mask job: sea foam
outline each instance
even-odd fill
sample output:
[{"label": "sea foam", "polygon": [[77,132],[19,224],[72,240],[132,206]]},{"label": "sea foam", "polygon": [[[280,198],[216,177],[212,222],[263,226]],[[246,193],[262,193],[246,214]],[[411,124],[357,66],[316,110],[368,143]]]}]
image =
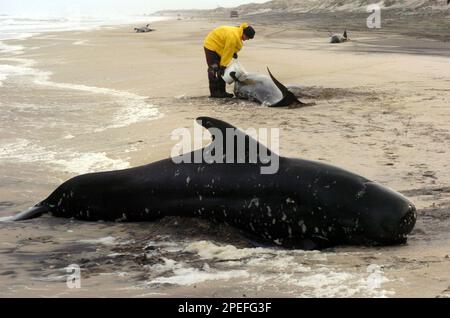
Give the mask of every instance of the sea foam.
[{"label": "sea foam", "polygon": [[21,139],[17,139],[13,141],[0,144],[0,160],[5,162],[18,163],[38,163],[44,165],[49,165],[52,169],[75,174],[80,174],[108,170],[125,169],[130,167],[129,162],[119,159],[113,159],[108,157],[106,153],[102,152],[79,152],[71,149],[57,150],[49,149],[38,145],[29,140]]}]

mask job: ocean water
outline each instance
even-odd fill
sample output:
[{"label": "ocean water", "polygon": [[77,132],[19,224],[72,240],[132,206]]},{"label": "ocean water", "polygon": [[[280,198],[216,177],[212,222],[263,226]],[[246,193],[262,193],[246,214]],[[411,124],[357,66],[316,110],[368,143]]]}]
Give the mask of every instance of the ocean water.
[{"label": "ocean water", "polygon": [[0,15],[0,41],[4,40],[26,38],[40,33],[49,32],[74,31],[79,30],[88,30],[101,27],[123,25],[135,23],[149,23],[166,19],[167,18],[161,17],[135,16],[131,17],[98,18],[90,17],[28,17],[18,16]]},{"label": "ocean water", "polygon": [[[127,149],[116,150],[109,142],[98,142],[107,139],[112,130],[123,129],[137,123],[158,119],[163,115],[151,101],[151,97],[137,95],[129,92],[80,84],[53,81],[51,72],[36,67],[36,61],[27,56],[27,49],[21,42],[33,36],[42,36],[47,32],[80,31],[129,24],[138,25],[164,19],[156,17],[137,17],[106,19],[84,18],[31,18],[0,15],[0,216],[13,213],[31,204],[57,184],[75,175],[84,173],[129,168]],[[82,39],[66,45],[86,45]]]}]

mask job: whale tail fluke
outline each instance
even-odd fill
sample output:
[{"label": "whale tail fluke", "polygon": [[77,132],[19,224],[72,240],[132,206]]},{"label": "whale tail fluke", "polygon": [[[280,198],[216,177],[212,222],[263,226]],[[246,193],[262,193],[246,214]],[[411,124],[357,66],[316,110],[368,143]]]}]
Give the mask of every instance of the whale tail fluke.
[{"label": "whale tail fluke", "polygon": [[36,206],[17,214],[14,216],[7,218],[1,220],[4,222],[9,222],[22,221],[37,218],[41,216],[45,213],[49,212],[49,208],[45,206]]},{"label": "whale tail fluke", "polygon": [[283,95],[283,99],[277,104],[271,107],[284,106],[290,106],[294,108],[298,108],[302,107],[311,106],[315,105],[315,103],[305,103],[301,101],[285,86],[276,79],[271,72],[269,68],[267,68],[269,74],[271,78],[274,83],[280,90]]}]

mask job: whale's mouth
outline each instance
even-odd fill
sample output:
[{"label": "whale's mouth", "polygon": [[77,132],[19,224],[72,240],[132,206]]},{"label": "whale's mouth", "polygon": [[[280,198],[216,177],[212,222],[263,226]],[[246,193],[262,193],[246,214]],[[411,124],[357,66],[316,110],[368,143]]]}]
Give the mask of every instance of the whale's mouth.
[{"label": "whale's mouth", "polygon": [[411,233],[416,223],[417,213],[414,204],[402,195],[387,187],[382,186],[376,182],[365,182],[363,190],[358,202],[367,208],[363,222],[363,227],[368,240],[375,241],[379,245],[389,245],[405,243],[407,239],[407,235]]},{"label": "whale's mouth", "polygon": [[408,234],[412,231],[416,223],[417,213],[415,208],[413,204],[408,204],[406,211],[400,219],[393,226],[391,222],[385,226],[382,227],[386,234],[385,238],[381,238],[381,240],[389,241],[396,242],[406,242],[406,238]]},{"label": "whale's mouth", "polygon": [[400,235],[406,235],[410,233],[413,229],[415,225],[417,217],[417,213],[415,208],[414,206],[410,204],[407,213],[401,218],[398,226],[398,230]]},{"label": "whale's mouth", "polygon": [[394,221],[390,218],[387,218],[377,221],[381,223],[373,223],[373,220],[364,226],[360,227],[359,230],[349,234],[349,238],[348,243],[352,244],[355,243],[362,244],[368,246],[385,246],[406,244],[407,240],[407,237],[411,232],[415,226],[417,215],[416,209],[413,204],[408,204],[401,217]]},{"label": "whale's mouth", "polygon": [[415,225],[416,221],[416,210],[413,205],[409,205],[408,210],[405,214],[399,221],[393,230],[392,227],[388,227],[385,229],[386,235],[374,238],[367,238],[366,240],[368,245],[381,246],[395,245],[404,244],[407,242],[407,236],[413,229]]}]

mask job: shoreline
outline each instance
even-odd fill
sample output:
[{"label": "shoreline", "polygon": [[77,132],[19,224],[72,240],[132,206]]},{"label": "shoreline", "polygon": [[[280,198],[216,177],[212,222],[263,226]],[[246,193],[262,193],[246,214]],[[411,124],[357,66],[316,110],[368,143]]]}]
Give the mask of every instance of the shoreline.
[{"label": "shoreline", "polygon": [[[191,126],[197,116],[217,117],[240,127],[276,127],[281,129],[280,154],[331,163],[385,184],[411,197],[419,209],[419,221],[407,245],[383,248],[341,247],[313,254],[254,247],[231,228],[213,226],[206,222],[173,218],[150,224],[107,224],[45,218],[19,224],[1,224],[0,237],[5,244],[0,250],[0,272],[15,272],[0,277],[2,285],[11,287],[2,296],[20,295],[73,296],[95,295],[95,286],[103,286],[102,296],[123,295],[130,297],[149,296],[209,296],[240,297],[242,292],[249,296],[324,296],[323,290],[337,289],[332,297],[347,296],[431,297],[445,296],[450,283],[444,276],[448,267],[450,204],[448,153],[450,148],[449,97],[441,93],[448,91],[448,59],[427,54],[426,48],[417,47],[417,54],[404,54],[415,41],[408,38],[401,39],[402,48],[390,47],[385,39],[364,34],[353,42],[331,47],[316,31],[275,29],[257,24],[258,38],[247,44],[238,58],[247,70],[264,73],[267,63],[280,82],[302,86],[303,92],[315,95],[316,106],[303,109],[271,109],[241,100],[219,101],[209,100],[202,41],[207,32],[222,21],[188,20],[172,20],[155,23],[157,32],[136,35],[128,26],[87,32],[49,33],[22,41],[27,49],[18,58],[35,59],[35,69],[50,74],[48,80],[60,87],[42,85],[21,87],[21,80],[31,80],[25,74],[0,88],[3,104],[20,102],[19,121],[29,130],[39,123],[39,138],[32,139],[35,145],[55,152],[57,157],[41,158],[37,152],[30,162],[20,162],[16,157],[27,153],[13,152],[7,161],[0,152],[0,160],[8,165],[0,173],[7,182],[2,184],[1,216],[43,199],[61,181],[77,174],[73,171],[54,171],[55,162],[71,161],[70,151],[78,153],[103,153],[112,160],[121,160],[135,166],[167,158],[174,143],[170,138],[172,129]],[[111,121],[109,110],[119,111],[128,103],[80,90],[67,94],[67,88],[98,87],[143,96],[145,103],[154,105],[165,116],[156,120],[137,122],[96,132],[94,127]],[[61,268],[72,263],[83,264],[87,289],[71,293],[62,281],[51,282]],[[271,255],[281,258],[293,279],[283,282],[288,288],[275,284],[283,277]],[[213,256],[228,252],[238,259],[234,264],[218,262]],[[42,288],[40,292],[13,287],[17,285],[29,286],[30,276],[42,279],[33,283],[33,288]],[[150,242],[158,253],[146,260],[140,258]],[[207,277],[190,285],[176,284],[191,277]],[[99,273],[114,273],[118,271],[129,272],[111,280]],[[260,262],[274,272],[269,275],[255,264]],[[31,104],[37,102],[41,107],[36,118]],[[161,256],[174,261],[172,268],[160,260]],[[173,246],[192,256],[177,255]],[[392,52],[387,55],[375,54],[381,49]],[[170,272],[152,273],[156,267]],[[377,282],[373,285],[355,282],[370,282],[370,278]],[[111,240],[99,239],[113,237],[116,243],[108,245]],[[175,284],[155,284],[169,280]],[[204,259],[203,250],[212,253]],[[205,270],[203,266],[206,261],[211,268]],[[13,108],[6,114],[14,114],[17,108]],[[297,271],[299,265],[309,270]],[[249,284],[244,290],[242,280]],[[29,139],[24,130],[21,136]]]}]

